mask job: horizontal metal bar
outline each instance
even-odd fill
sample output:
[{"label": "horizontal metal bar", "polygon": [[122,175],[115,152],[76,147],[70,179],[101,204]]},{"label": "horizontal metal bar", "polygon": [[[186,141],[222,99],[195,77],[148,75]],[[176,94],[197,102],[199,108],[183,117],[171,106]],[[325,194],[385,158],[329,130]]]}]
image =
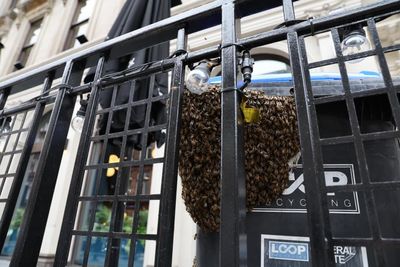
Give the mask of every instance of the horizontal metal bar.
[{"label": "horizontal metal bar", "polygon": [[381,182],[375,182],[377,183],[372,182],[369,184],[351,184],[343,186],[330,186],[325,188],[325,191],[329,193],[332,192],[351,192],[360,191],[381,190],[395,190],[399,188],[400,188],[400,181],[395,181],[395,178],[393,178],[393,181]]},{"label": "horizontal metal bar", "polygon": [[90,237],[99,237],[118,238],[126,238],[128,239],[136,235],[138,240],[157,240],[158,236],[159,235],[149,234],[141,234],[131,233],[111,232],[93,232],[83,231],[73,230],[72,233],[73,235]]},{"label": "horizontal metal bar", "polygon": [[13,178],[14,175],[15,177],[15,173],[9,173],[5,174],[1,174],[0,177],[1,178]]},{"label": "horizontal metal bar", "polygon": [[24,150],[20,149],[22,150],[9,151],[9,152],[0,153],[0,155],[6,156],[7,155],[17,154],[22,152]]},{"label": "horizontal metal bar", "polygon": [[175,58],[171,58],[169,59],[165,59],[151,63],[144,64],[142,68],[136,68],[129,73],[129,69],[125,70],[123,75],[118,73],[114,74],[107,79],[104,77],[100,79],[100,84],[104,87],[125,82],[137,78],[144,78],[158,72],[164,72],[171,71],[174,66],[177,59]]},{"label": "horizontal metal bar", "polygon": [[37,101],[35,101],[23,103],[17,106],[9,108],[6,108],[0,112],[0,116],[8,116],[23,112],[23,111],[32,110],[35,108],[37,102],[38,103],[44,103],[48,104],[54,102],[56,98],[56,95],[52,95],[43,98]]},{"label": "horizontal metal bar", "polygon": [[[130,107],[138,106],[141,105],[149,103],[147,99],[143,99],[134,102],[116,106],[111,107],[102,109],[96,112],[98,113],[95,114],[103,114],[112,111],[114,112],[120,110]],[[155,97],[152,98],[152,102],[155,102],[168,99],[170,96],[170,94],[164,94],[166,95],[162,95]]]},{"label": "horizontal metal bar", "polygon": [[345,100],[345,95],[332,95],[330,96],[316,97],[314,100],[315,105],[330,103],[334,102],[343,101]]},{"label": "horizontal metal bar", "polygon": [[78,197],[79,201],[143,201],[156,200],[160,200],[162,195],[158,194],[153,194],[151,195],[115,195],[117,196],[112,195],[108,195],[88,196],[84,196]]},{"label": "horizontal metal bar", "polygon": [[365,238],[332,238],[332,242],[334,245],[349,246],[364,246],[375,245],[379,246],[384,245],[399,245],[400,243],[400,239],[393,239],[383,238],[379,239]]},{"label": "horizontal metal bar", "polygon": [[145,159],[143,162],[139,160],[129,161],[125,161],[118,163],[102,163],[94,165],[88,165],[83,168],[86,170],[87,170],[99,168],[109,168],[122,167],[120,168],[126,167],[130,167],[144,165],[151,165],[155,164],[164,163],[164,158],[156,158],[152,159]]},{"label": "horizontal metal bar", "polygon": [[128,135],[132,135],[139,134],[146,132],[150,132],[159,131],[165,129],[166,129],[167,125],[166,123],[164,124],[162,124],[154,126],[148,127],[147,131],[145,128],[135,129],[127,131],[122,131],[105,135],[97,135],[91,138],[91,141],[97,142],[102,140],[121,137]]},{"label": "horizontal metal bar", "polygon": [[93,86],[93,84],[91,81],[90,83],[84,84],[70,89],[69,93],[73,95],[81,95],[90,92]]},{"label": "horizontal metal bar", "polygon": [[[362,139],[364,141],[381,140],[393,138],[399,138],[400,136],[400,132],[398,131],[386,131],[382,132],[377,132],[362,134],[360,136]],[[335,145],[349,143],[353,143],[354,141],[354,136],[350,135],[349,136],[345,136],[329,138],[324,138],[320,139],[322,145],[326,146],[331,145]]]},{"label": "horizontal metal bar", "polygon": [[16,134],[21,132],[25,132],[29,130],[29,128],[24,128],[22,129],[16,130],[1,134],[3,135],[1,136],[6,136]]},{"label": "horizontal metal bar", "polygon": [[[339,63],[338,62],[338,58],[332,58],[328,59],[319,61],[313,62],[308,65],[309,69],[317,68],[326,66]],[[367,51],[350,55],[346,56],[342,56],[345,61],[349,61],[353,60],[367,57],[376,55],[376,51],[374,50],[371,50]]]}]

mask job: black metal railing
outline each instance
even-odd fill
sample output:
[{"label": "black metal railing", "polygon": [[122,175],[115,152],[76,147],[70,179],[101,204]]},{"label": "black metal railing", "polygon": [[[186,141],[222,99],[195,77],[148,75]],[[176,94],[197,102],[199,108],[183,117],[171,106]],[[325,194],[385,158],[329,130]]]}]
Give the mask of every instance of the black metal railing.
[{"label": "black metal railing", "polygon": [[[400,133],[397,127],[391,130],[371,133],[361,133],[354,98],[382,94],[388,95],[395,125],[400,124],[400,112],[398,98],[400,87],[393,84],[384,53],[400,50],[400,44],[382,48],[376,26],[377,21],[400,12],[400,1],[384,1],[361,8],[314,19],[296,20],[292,0],[272,1],[220,0],[153,24],[30,71],[0,83],[0,117],[4,127],[8,127],[7,120],[34,110],[29,129],[22,126],[2,135],[8,138],[13,134],[19,136],[26,131],[25,147],[21,150],[2,151],[1,159],[20,153],[18,166],[15,173],[4,173],[4,179],[13,179],[8,198],[0,200],[5,205],[0,224],[0,247],[3,248],[14,212],[41,117],[47,104],[53,104],[50,121],[36,171],[10,266],[33,266],[37,262],[61,160],[77,96],[90,92],[90,97],[70,187],[54,266],[66,266],[72,240],[76,238],[85,239],[82,266],[88,265],[92,237],[101,237],[107,240],[105,266],[118,266],[118,253],[122,240],[130,240],[129,266],[133,265],[137,240],[151,240],[156,242],[155,266],[171,266],[173,242],[181,102],[184,86],[185,66],[203,59],[221,56],[222,62],[222,89],[236,87],[237,55],[239,47],[251,48],[287,40],[295,94],[305,183],[307,190],[307,211],[311,248],[311,261],[314,266],[334,266],[333,246],[342,244],[367,246],[373,249],[376,266],[386,266],[382,250],[387,246],[400,244],[399,237],[383,237],[377,212],[374,191],[399,189],[399,180],[371,182],[365,151],[364,142],[399,137]],[[239,107],[242,95],[236,90],[226,90],[221,97],[222,108],[221,127],[221,189],[220,266],[247,266],[245,184],[242,115]],[[341,238],[332,234],[327,203],[326,192],[358,191],[365,195],[368,217],[372,235],[367,238]],[[327,188],[322,182],[323,172],[322,145],[343,143],[354,144],[362,183]],[[108,74],[108,79],[103,79],[103,66],[109,61],[177,37],[177,49],[181,54],[115,76]],[[128,103],[118,104],[113,99],[106,111],[99,108],[99,95],[102,90],[112,90],[114,97],[122,83],[133,83],[145,78],[153,83],[156,76],[166,72],[173,72],[169,94],[158,96],[149,93],[147,98],[133,102],[131,93]],[[333,101],[345,100],[352,135],[321,139],[318,126],[316,105]],[[377,57],[385,87],[374,90],[352,92],[346,68],[346,61],[373,55]],[[284,23],[282,27],[244,38],[239,38],[239,18],[283,4]],[[331,64],[338,64],[344,90],[342,94],[320,98],[313,96],[310,69]],[[339,29],[356,24],[367,25],[375,47],[367,52],[344,56],[340,46]],[[102,170],[119,167],[113,194],[100,196],[96,191],[89,195],[81,195],[85,174],[90,170]],[[308,64],[304,39],[322,32],[331,32],[336,54],[334,58]],[[167,131],[165,156],[150,160],[143,151],[138,158],[133,158],[133,150],[129,143],[129,135],[141,135],[142,148],[147,145],[149,133],[162,130]],[[185,52],[187,35],[219,24],[222,30],[221,44],[192,52]],[[158,231],[153,234],[137,233],[141,202],[159,201]],[[127,114],[138,105],[145,106],[144,127],[131,129],[127,121],[120,132],[110,132],[114,112],[124,109]],[[145,166],[163,162],[162,186],[159,194],[142,194]],[[104,146],[116,138],[120,139],[120,162],[109,163],[105,159],[105,151],[100,153],[100,160],[93,162],[88,161],[90,149],[96,142]],[[10,109],[4,108],[8,96],[42,84],[43,90],[40,96],[18,107]],[[107,231],[94,231],[94,225],[97,205],[107,201],[112,209],[111,224]],[[154,102],[168,100],[167,123],[151,126],[149,118]],[[138,169],[137,195],[126,194],[126,174],[131,168]],[[75,229],[78,210],[84,203],[91,205],[87,227],[83,229]],[[134,218],[130,234],[121,231],[121,220],[128,203],[133,210]],[[82,84],[81,80],[85,69],[97,66],[94,83]],[[101,114],[107,115],[105,131],[100,134],[95,131],[96,118]],[[52,82],[61,77],[61,85],[52,88]]]}]

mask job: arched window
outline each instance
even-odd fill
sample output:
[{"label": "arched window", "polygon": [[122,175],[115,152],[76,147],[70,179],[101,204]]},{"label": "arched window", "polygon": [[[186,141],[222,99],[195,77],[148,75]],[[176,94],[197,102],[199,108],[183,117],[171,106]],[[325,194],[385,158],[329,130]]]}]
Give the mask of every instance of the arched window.
[{"label": "arched window", "polygon": [[[273,74],[284,73],[290,73],[290,68],[289,59],[279,55],[272,54],[268,54],[264,53],[265,54],[257,54],[251,55],[255,61],[253,68],[253,75]],[[213,70],[211,76],[221,76],[221,67],[217,65]],[[238,75],[238,79],[242,79],[240,73]]]},{"label": "arched window", "polygon": [[290,72],[290,68],[289,61],[288,59],[281,56],[270,54],[255,54],[257,55],[253,55],[253,57],[255,61],[253,68],[253,75],[272,74],[282,73],[286,73]]}]

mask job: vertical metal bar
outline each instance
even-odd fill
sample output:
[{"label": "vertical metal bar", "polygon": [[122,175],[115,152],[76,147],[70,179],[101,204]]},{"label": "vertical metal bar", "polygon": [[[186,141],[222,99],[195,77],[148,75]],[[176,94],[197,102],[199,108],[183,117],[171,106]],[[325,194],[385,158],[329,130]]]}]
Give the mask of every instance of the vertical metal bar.
[{"label": "vertical metal bar", "polygon": [[[18,130],[17,131],[17,135],[12,146],[12,151],[8,152],[11,153],[10,156],[4,175],[6,175],[5,176],[1,183],[0,188],[0,195],[2,192],[8,175],[8,179],[13,179],[9,176],[13,175],[12,172],[10,175],[9,171],[14,157],[16,153],[15,152],[18,145],[19,139],[21,135],[21,129],[22,129],[25,122],[26,116],[27,116],[27,112],[23,112],[24,115],[23,116],[21,124]],[[18,115],[16,115],[14,124],[15,126],[16,120],[16,119]],[[20,160],[19,159],[18,164],[20,163]],[[12,130],[14,128],[13,126]]]},{"label": "vertical metal bar", "polygon": [[303,39],[300,45],[297,32],[289,32],[287,38],[294,85],[298,120],[298,127],[300,135],[300,141],[303,165],[304,181],[306,188],[307,214],[311,245],[311,260],[313,266],[335,266],[333,250],[330,244],[331,237],[329,221],[329,212],[327,206],[326,195],[322,189],[324,185],[324,177],[322,155],[320,148],[317,142],[319,141],[318,126],[316,122],[316,112],[313,100],[312,89],[308,70],[306,70],[307,60],[304,50],[301,54],[300,49],[305,50]]},{"label": "vertical metal bar", "polygon": [[284,20],[286,23],[290,23],[290,22],[295,20],[295,13],[293,4],[293,0],[283,0],[283,6],[284,16]]},{"label": "vertical metal bar", "polygon": [[394,87],[393,82],[391,75],[382,46],[376,26],[375,20],[371,18],[368,21],[368,28],[370,32],[375,48],[376,53],[383,78],[383,80],[388,91],[388,96],[394,120],[397,127],[400,127],[400,106],[398,98],[397,93]]},{"label": "vertical metal bar", "polygon": [[8,96],[11,90],[11,88],[7,88],[3,90],[2,90],[0,94],[0,110],[3,110],[5,106]]},{"label": "vertical metal bar", "polygon": [[[360,128],[358,123],[357,112],[351,91],[349,79],[341,48],[339,34],[337,29],[332,29],[331,32],[335,50],[338,60],[338,64],[342,80],[346,104],[348,110],[351,129],[354,137],[354,143],[356,155],[360,173],[361,181],[364,185],[370,185],[371,183],[368,169],[368,165],[364,145],[361,136]],[[365,192],[367,214],[373,238],[376,240],[380,240],[380,234],[378,216],[374,196],[371,190]],[[378,266],[385,266],[383,248],[379,245],[374,248],[376,252],[375,256]],[[391,82],[385,81],[386,84],[390,86]],[[383,52],[380,56],[384,57]]]},{"label": "vertical metal bar", "polygon": [[[82,186],[84,174],[84,167],[89,153],[90,141],[90,137],[92,133],[95,121],[99,95],[99,85],[94,84],[92,88],[90,97],[86,113],[80,141],[70,186],[60,234],[56,252],[54,266],[63,267],[67,265],[68,255],[70,248],[71,239],[78,206],[78,199]],[[101,76],[104,64],[104,57],[101,57],[98,62],[96,70],[95,79],[96,82]]]},{"label": "vertical metal bar", "polygon": [[178,51],[178,54],[183,53],[186,51],[186,45],[187,41],[185,29],[183,28],[179,30],[178,29],[177,42],[176,47],[176,51]]},{"label": "vertical metal bar", "polygon": [[[110,221],[110,232],[122,232],[123,228],[124,217],[124,213],[126,205],[122,202],[118,200],[118,195],[123,195],[126,191],[129,178],[130,174],[129,171],[129,167],[127,172],[126,168],[120,167],[117,176],[113,202],[112,207],[112,215]],[[130,159],[132,150],[128,143],[128,150],[127,147],[127,133],[129,129],[131,114],[133,97],[135,90],[134,86],[130,88],[128,101],[129,105],[127,111],[125,119],[123,140],[119,157],[122,161],[126,155]],[[120,239],[109,238],[107,248],[107,253],[105,261],[105,266],[116,267],[118,266],[119,262]],[[134,81],[131,85],[136,83]]]},{"label": "vertical metal bar", "polygon": [[[182,61],[184,56],[176,58],[175,66],[173,70],[169,106],[168,117],[167,136],[165,150],[166,152],[162,177],[161,197],[158,226],[158,241],[156,245],[156,258],[155,267],[172,266],[172,258],[175,214],[176,190],[177,185],[178,165],[179,148],[180,134],[181,116],[184,86],[184,77],[185,69]],[[186,50],[187,38],[185,31],[181,29],[181,33],[178,37],[178,43],[182,43],[184,50]]]},{"label": "vertical metal bar", "polygon": [[[138,178],[136,182],[136,194],[137,196],[142,193],[144,173],[144,163],[146,156],[148,133],[150,122],[152,103],[153,92],[154,88],[155,80],[155,75],[151,75],[150,79],[148,91],[148,97],[146,101],[146,106],[145,121],[142,134],[141,135],[141,152],[139,162],[140,162]],[[133,233],[131,241],[130,251],[129,258],[129,262],[134,262],[134,257],[136,253],[137,232],[139,224],[139,218],[140,206],[141,202],[139,200],[135,202],[133,221],[133,225],[132,229]]]},{"label": "vertical metal bar", "polygon": [[[2,162],[4,155],[5,154],[9,143],[11,138],[11,133],[7,133],[7,134],[2,133],[3,136],[6,135],[6,141],[4,143],[3,150],[2,148],[2,153],[0,153],[0,163]],[[12,121],[10,127],[10,129],[13,129],[16,121],[16,117],[15,115],[13,120],[11,115],[10,117]],[[5,127],[7,118],[9,116],[5,116],[3,120],[3,124],[2,127]]]},{"label": "vertical metal bar", "polygon": [[[63,87],[59,90],[50,120],[48,130],[45,137],[43,149],[40,155],[37,169],[26,209],[24,215],[16,245],[11,261],[10,266],[31,266],[37,263],[43,236],[59,169],[60,164],[75,103],[75,96],[68,94],[67,88]],[[62,84],[76,85],[80,83],[85,64],[75,64],[70,61],[66,64],[62,80]]]},{"label": "vertical metal bar", "polygon": [[[101,155],[99,159],[99,164],[103,164],[106,159],[106,155],[112,121],[113,115],[113,111],[111,110],[108,115],[105,134],[104,133],[105,138],[103,142],[103,148],[101,152]],[[91,233],[93,230],[95,224],[97,207],[98,203],[98,199],[97,197],[93,203],[92,201],[93,208],[89,217],[89,225],[88,232]],[[83,262],[82,266],[87,266],[89,257],[90,247],[91,247],[92,235],[90,234],[87,240],[84,252]],[[113,90],[112,98],[110,107],[113,108],[115,104],[118,89],[118,85],[114,85]],[[98,194],[101,182],[101,179],[96,179],[96,183],[95,188],[94,195],[98,197]]]},{"label": "vertical metal bar", "polygon": [[[239,108],[241,99],[240,93],[236,90],[230,90],[221,94],[221,190],[220,233],[219,260],[220,266],[247,266],[247,238],[245,230],[246,202],[246,192],[244,162],[244,141],[243,116]],[[229,88],[236,88],[237,84],[237,47],[234,45],[225,47],[221,52],[222,60],[222,90]],[[225,0],[222,6],[222,46],[236,43],[238,31],[237,26],[237,18],[235,10],[235,1],[231,1]]]},{"label": "vertical metal bar", "polygon": [[[35,109],[30,129],[18,164],[16,173],[13,182],[12,186],[10,190],[8,200],[4,209],[0,225],[0,251],[2,250],[6,239],[8,230],[11,222],[14,211],[18,198],[20,190],[29,160],[40,122],[45,107],[45,103],[37,103]],[[45,79],[42,92],[44,92],[51,88],[54,73],[52,73]]]},{"label": "vertical metal bar", "polygon": [[[13,146],[12,144],[12,149],[9,161],[6,168],[5,173],[7,176],[9,170],[18,145],[19,139],[21,135],[22,131],[21,131],[27,115],[27,112],[23,112],[24,115],[23,116],[21,123],[21,125],[17,131],[17,135],[15,139]],[[4,184],[5,179],[3,179],[2,184],[0,187],[0,194],[1,194]],[[16,119],[18,115],[16,115],[14,124],[15,126],[16,120]]]}]

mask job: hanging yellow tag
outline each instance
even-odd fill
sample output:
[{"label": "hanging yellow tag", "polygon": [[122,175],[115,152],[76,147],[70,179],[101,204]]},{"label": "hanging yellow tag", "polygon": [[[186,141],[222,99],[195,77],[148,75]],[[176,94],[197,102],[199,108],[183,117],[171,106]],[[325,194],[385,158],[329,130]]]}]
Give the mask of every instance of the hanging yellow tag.
[{"label": "hanging yellow tag", "polygon": [[243,113],[244,117],[246,123],[255,123],[259,121],[260,119],[260,113],[258,108],[252,107],[247,107],[247,101],[244,99],[243,99],[240,106]]},{"label": "hanging yellow tag", "polygon": [[[106,174],[107,177],[111,177],[115,175],[115,174],[118,169],[118,167],[114,167],[112,168],[108,168]],[[110,154],[109,157],[109,162],[107,163],[116,163],[120,162],[120,160],[118,156],[113,154]]]}]

